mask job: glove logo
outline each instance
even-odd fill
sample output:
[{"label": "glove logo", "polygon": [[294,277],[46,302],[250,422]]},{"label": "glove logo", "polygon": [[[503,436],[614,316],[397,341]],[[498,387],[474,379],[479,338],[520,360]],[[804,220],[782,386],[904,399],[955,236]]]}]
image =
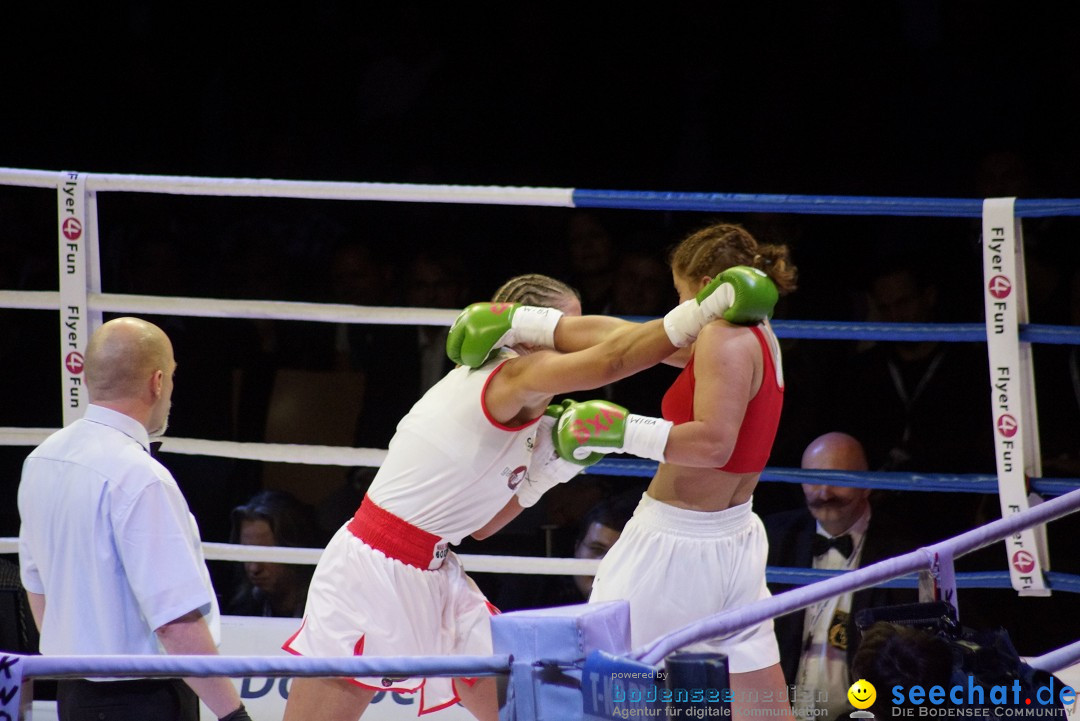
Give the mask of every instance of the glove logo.
[{"label": "glove logo", "polygon": [[493,303],[490,309],[492,313],[496,315],[500,315],[506,312],[512,308],[516,304],[510,303]]},{"label": "glove logo", "polygon": [[580,445],[587,443],[593,436],[610,430],[614,421],[623,420],[625,414],[613,408],[601,408],[593,418],[576,419],[570,424],[569,431]]}]

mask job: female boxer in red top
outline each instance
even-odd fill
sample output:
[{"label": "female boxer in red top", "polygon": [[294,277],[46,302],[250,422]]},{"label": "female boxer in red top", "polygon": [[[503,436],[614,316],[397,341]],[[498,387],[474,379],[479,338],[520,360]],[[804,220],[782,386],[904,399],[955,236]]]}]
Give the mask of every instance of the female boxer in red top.
[{"label": "female boxer in red top", "polygon": [[[654,442],[660,464],[630,523],[598,567],[590,602],[626,599],[630,602],[632,643],[636,647],[707,616],[769,596],[765,581],[767,541],[760,519],[752,512],[752,496],[773,445],[780,415],[784,386],[779,345],[767,320],[740,326],[718,318],[704,327],[694,343],[666,361],[684,368],[663,399],[663,419],[647,419],[662,437]],[[735,266],[750,266],[768,274],[781,296],[794,290],[796,273],[786,246],[760,244],[741,226],[721,223],[709,226],[685,238],[670,255],[673,278],[681,300],[689,299],[718,275]],[[733,694],[733,714],[766,704],[765,697],[786,706],[782,671],[771,620],[728,637],[713,639],[683,650],[722,652],[728,656]],[[557,426],[556,446],[563,457],[592,462],[601,453],[624,450],[621,443],[592,434],[584,423],[604,412],[604,402],[590,401],[566,408]]]}]

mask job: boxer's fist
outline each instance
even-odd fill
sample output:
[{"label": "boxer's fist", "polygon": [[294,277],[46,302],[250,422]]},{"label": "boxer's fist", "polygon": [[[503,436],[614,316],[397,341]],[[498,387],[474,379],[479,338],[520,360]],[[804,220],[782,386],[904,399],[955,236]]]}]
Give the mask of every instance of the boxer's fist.
[{"label": "boxer's fist", "polygon": [[[731,285],[733,297],[728,308],[721,312],[721,316],[729,322],[739,324],[754,324],[770,317],[779,298],[779,293],[774,283],[763,271],[747,266],[734,266],[719,274],[712,284]],[[702,300],[700,292],[697,300],[704,308],[707,316],[720,309],[712,298],[717,294],[714,292]]]},{"label": "boxer's fist", "polygon": [[486,363],[499,348],[520,344],[543,347],[554,347],[554,329],[563,313],[553,308],[531,306],[509,303],[484,302],[471,304],[462,311],[451,326],[447,339],[447,355],[454,363],[476,368]]},{"label": "boxer's fist", "polygon": [[586,466],[597,462],[607,453],[624,452],[663,462],[667,440],[672,424],[666,420],[632,414],[625,408],[605,400],[595,400],[578,403],[564,403],[564,410],[559,416],[554,433],[555,448],[562,459]]},{"label": "boxer's fist", "polygon": [[664,326],[671,343],[677,347],[683,347],[692,343],[705,325],[720,317],[733,323],[744,324],[756,323],[769,317],[778,299],[778,290],[766,274],[759,270],[748,266],[735,266],[720,273],[698,293],[696,297],[681,304],[667,314],[664,319]]},{"label": "boxer's fist", "polygon": [[560,457],[555,448],[553,434],[556,422],[564,409],[564,405],[549,405],[538,423],[531,456],[525,481],[520,484],[515,493],[519,504],[524,508],[534,505],[546,491],[561,483],[565,483],[582,472],[585,468],[578,463],[565,460]]}]

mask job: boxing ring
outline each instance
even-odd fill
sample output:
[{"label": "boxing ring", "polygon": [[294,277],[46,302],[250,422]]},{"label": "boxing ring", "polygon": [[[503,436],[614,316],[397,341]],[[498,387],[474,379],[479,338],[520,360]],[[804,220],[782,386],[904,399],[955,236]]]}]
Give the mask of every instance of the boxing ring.
[{"label": "boxing ring", "polygon": [[[769,568],[769,580],[808,585],[701,621],[637,649],[628,648],[628,612],[621,603],[508,613],[493,618],[496,656],[480,657],[319,659],[282,656],[162,657],[3,657],[0,690],[0,719],[14,717],[29,695],[21,691],[23,679],[92,676],[226,675],[234,678],[336,675],[498,675],[506,678],[503,719],[612,718],[620,715],[611,695],[611,668],[655,669],[687,643],[737,630],[851,590],[888,583],[913,586],[930,579],[935,597],[955,603],[959,587],[1010,587],[1024,595],[1080,592],[1079,577],[1044,570],[1048,560],[1037,528],[1080,507],[1080,479],[1041,478],[1030,357],[1032,343],[1080,344],[1080,329],[1027,323],[1021,219],[1080,214],[1080,200],[878,198],[615,191],[110,175],[0,168],[0,185],[47,189],[57,194],[59,291],[0,291],[0,308],[59,311],[64,423],[79,417],[86,403],[81,381],[81,348],[105,313],[381,324],[451,325],[457,310],[107,294],[101,284],[97,194],[115,192],[354,201],[446,203],[678,211],[742,212],[983,218],[986,324],[905,324],[774,321],[779,338],[970,341],[986,342],[992,369],[1005,369],[1007,410],[993,417],[998,465],[997,475],[812,471],[767,467],[764,482],[813,482],[887,489],[997,493],[1002,498],[1002,518],[943,542],[847,573]],[[172,453],[250,460],[352,467],[381,465],[386,449],[250,443],[167,437],[163,449]],[[592,573],[596,560],[462,555],[467,571],[572,575]],[[320,550],[207,544],[207,560],[315,563]],[[1005,538],[1009,571],[975,574],[954,573],[952,559]],[[1030,661],[1045,670],[1060,671],[1080,662],[1080,641]],[[655,463],[610,459],[588,469],[590,473],[651,476]],[[0,445],[34,446],[55,429],[0,427]],[[4,553],[15,551],[14,539],[0,539]]]}]

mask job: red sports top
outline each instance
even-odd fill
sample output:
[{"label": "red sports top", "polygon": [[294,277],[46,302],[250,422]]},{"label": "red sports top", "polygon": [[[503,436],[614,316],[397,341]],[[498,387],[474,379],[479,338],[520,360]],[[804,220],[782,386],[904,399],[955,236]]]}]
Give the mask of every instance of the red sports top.
[{"label": "red sports top", "polygon": [[[772,353],[768,342],[759,327],[751,326],[752,330],[762,348],[763,364],[763,376],[759,390],[749,403],[732,453],[727,463],[718,470],[734,473],[754,473],[762,471],[766,464],[776,435],[783,399],[783,386],[779,383]],[[695,384],[694,367],[694,355],[664,395],[662,402],[662,416],[677,425],[694,419],[693,404]]]}]

